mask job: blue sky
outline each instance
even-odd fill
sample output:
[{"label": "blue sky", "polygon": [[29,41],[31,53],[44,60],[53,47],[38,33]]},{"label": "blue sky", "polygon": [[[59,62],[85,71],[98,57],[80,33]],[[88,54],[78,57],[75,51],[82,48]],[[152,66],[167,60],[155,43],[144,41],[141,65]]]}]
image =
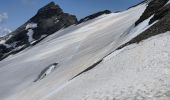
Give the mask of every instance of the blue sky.
[{"label": "blue sky", "polygon": [[[0,27],[3,27],[8,28],[13,30],[17,28],[17,27],[21,25],[34,15],[36,14],[37,10],[45,5],[51,1],[53,1],[51,0],[1,0],[0,7],[0,17],[4,16],[4,19],[3,24],[0,20]],[[94,13],[98,11],[107,9],[113,11],[119,11],[124,10],[133,5],[142,1],[144,0],[53,0],[56,4],[59,4],[60,6],[65,12],[73,14],[77,16],[78,18],[79,19],[88,15]],[[6,15],[7,13],[7,17]]]}]

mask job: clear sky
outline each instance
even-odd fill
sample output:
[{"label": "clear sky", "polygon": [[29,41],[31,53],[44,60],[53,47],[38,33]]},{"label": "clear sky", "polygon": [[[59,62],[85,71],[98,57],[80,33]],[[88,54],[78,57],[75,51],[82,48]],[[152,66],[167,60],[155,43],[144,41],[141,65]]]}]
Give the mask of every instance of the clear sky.
[{"label": "clear sky", "polygon": [[[36,14],[37,10],[45,5],[51,1],[53,1],[51,0],[1,0],[0,7],[0,27],[3,27],[8,28],[12,30],[16,29],[17,27],[21,25],[34,15]],[[70,13],[76,15],[78,19],[79,19],[88,15],[94,13],[98,11],[107,9],[113,11],[121,11],[126,9],[131,6],[140,2],[144,0],[53,0],[56,4],[59,4],[60,6],[65,12]]]}]

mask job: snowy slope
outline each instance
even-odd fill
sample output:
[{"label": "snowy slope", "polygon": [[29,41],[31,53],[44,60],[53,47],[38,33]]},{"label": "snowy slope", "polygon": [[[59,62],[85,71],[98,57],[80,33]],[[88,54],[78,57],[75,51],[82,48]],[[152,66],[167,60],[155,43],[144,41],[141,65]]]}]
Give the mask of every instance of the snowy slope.
[{"label": "snowy slope", "polygon": [[[146,7],[145,3],[140,5],[123,12],[117,13],[113,13],[108,15],[104,15],[76,26],[72,26],[66,29],[60,31],[48,37],[35,46],[26,49],[15,55],[12,55],[0,62],[0,96],[2,100],[6,98],[6,100],[39,100],[42,98],[46,98],[46,94],[48,96],[49,93],[53,93],[57,89],[59,89],[75,76],[95,63],[102,59],[113,51],[123,43],[125,37],[125,33],[132,27],[135,22],[141,15]],[[44,68],[54,63],[58,63],[57,68],[50,74],[42,80],[37,82],[33,82],[38,76]],[[11,98],[6,97],[13,95]]]},{"label": "snowy slope", "polygon": [[[137,44],[132,44],[115,51],[117,48],[131,40],[159,21],[157,20],[149,25],[150,20],[154,15],[135,26],[135,23],[139,18],[146,8],[148,4],[141,4],[122,12],[104,15],[80,24],[71,26],[65,29],[63,29],[46,38],[36,45],[28,48],[14,55],[12,55],[0,62],[0,100],[170,100],[170,69],[169,65],[170,57],[170,32],[163,33],[149,38]],[[37,27],[37,25],[29,24],[27,28],[31,31],[32,28]],[[33,41],[31,33],[28,32],[29,40]],[[93,69],[88,70],[89,67]]]},{"label": "snowy slope", "polygon": [[84,100],[170,100],[170,68],[169,64],[170,58],[170,32],[168,32],[163,34],[153,37],[142,42],[138,44],[134,44],[126,47],[121,50],[115,54],[115,53],[110,56],[105,58],[103,62],[102,62],[97,66],[93,69],[70,81],[63,85],[64,86],[57,89],[38,100],[69,100]]}]

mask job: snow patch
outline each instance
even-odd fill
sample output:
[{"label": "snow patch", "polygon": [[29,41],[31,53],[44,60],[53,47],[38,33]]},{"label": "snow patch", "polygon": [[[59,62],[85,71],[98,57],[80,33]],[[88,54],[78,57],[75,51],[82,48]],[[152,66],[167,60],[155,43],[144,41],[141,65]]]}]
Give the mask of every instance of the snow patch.
[{"label": "snow patch", "polygon": [[149,25],[150,19],[152,19],[154,15],[152,15],[152,16],[142,22],[134,28],[131,30],[129,34],[130,34],[130,36],[134,37],[138,35],[143,32],[151,26],[153,25]]},{"label": "snow patch", "polygon": [[34,39],[33,38],[34,31],[31,29],[29,29],[27,33],[28,37],[28,40],[30,44]]},{"label": "snow patch", "polygon": [[[39,100],[45,96],[51,93],[53,97],[53,91],[59,88],[66,83],[73,77],[86,69],[91,65],[98,61],[109,54],[117,48],[117,40],[119,40],[121,35],[134,23],[137,21],[145,9],[147,5],[140,5],[138,6],[123,12],[118,13],[114,13],[100,17],[82,24],[70,27],[57,32],[51,35],[36,45],[28,49],[18,53],[17,54],[7,58],[0,62],[0,82],[1,80],[0,89],[0,95],[1,99],[7,98],[7,100]],[[35,80],[40,73],[45,67],[54,62],[58,62],[61,66],[54,72],[50,70],[45,73],[52,72],[46,77],[41,81],[37,82],[32,85],[33,80]],[[96,76],[100,76],[103,72],[103,70],[108,68],[104,66],[100,73],[96,75],[92,75],[86,79],[94,78],[91,82],[87,81],[80,81],[83,83],[87,82],[92,83],[99,82],[99,84],[108,82],[106,78],[107,78],[111,75],[107,75],[115,72],[107,72],[108,74],[103,77],[98,81],[94,81]],[[68,92],[69,96],[63,96],[69,98],[73,97],[78,93],[72,94],[76,89],[80,89],[80,92],[89,89],[94,90],[90,87],[86,87],[84,84],[80,86],[85,88],[81,88],[76,84],[78,88],[74,87],[71,92]],[[96,68],[89,70],[89,73],[94,70],[99,69],[97,65]],[[68,100],[68,98],[63,99],[59,97],[57,100]],[[79,79],[79,77],[72,80],[73,81]],[[115,67],[111,65],[110,69]],[[72,100],[81,100],[80,98]],[[14,91],[10,94],[9,91]],[[82,76],[87,75],[87,74],[83,74]],[[94,84],[95,87],[97,84]],[[100,66],[103,64],[99,64]],[[72,86],[73,84],[69,85]]]},{"label": "snow patch", "polygon": [[4,40],[0,40],[0,44],[4,44],[6,41]]},{"label": "snow patch", "polygon": [[48,67],[44,69],[35,81],[35,82],[39,80],[41,80],[46,77],[46,76],[50,74],[56,69],[58,64],[56,63],[49,65]]},{"label": "snow patch", "polygon": [[159,21],[156,21],[149,25],[150,20],[152,19],[154,15],[152,15],[152,16],[145,20],[135,27],[134,27],[129,31],[127,35],[128,35],[128,36],[123,43],[123,44],[128,42],[130,40],[134,38],[149,28],[153,25]]},{"label": "snow patch", "polygon": [[60,20],[57,18],[55,18],[55,22],[53,23],[58,23]]},{"label": "snow patch", "polygon": [[169,43],[170,38],[169,31],[164,34],[158,35],[143,41],[139,45],[135,45],[132,49],[131,46],[128,46],[126,51],[119,53],[116,57],[114,56],[110,57],[107,61],[97,66],[95,69],[91,70],[86,74],[84,74],[70,82],[66,83],[65,87],[59,88],[55,91],[48,94],[41,100],[67,100],[69,96],[69,100],[170,100],[170,69],[169,65],[170,53],[169,48],[170,50],[170,41]]},{"label": "snow patch", "polygon": [[31,29],[37,28],[37,23],[28,23],[26,26],[25,30],[26,28],[26,30]]}]

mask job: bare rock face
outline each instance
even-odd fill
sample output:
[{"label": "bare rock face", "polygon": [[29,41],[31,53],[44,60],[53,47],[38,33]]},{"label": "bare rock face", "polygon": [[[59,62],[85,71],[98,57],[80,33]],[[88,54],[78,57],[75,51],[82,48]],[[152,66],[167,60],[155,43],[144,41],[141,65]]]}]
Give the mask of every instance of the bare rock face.
[{"label": "bare rock face", "polygon": [[149,37],[164,33],[168,31],[170,31],[170,4],[169,4],[165,6],[160,9],[156,12],[151,20],[150,20],[149,24],[151,24],[156,21],[159,21],[153,25],[148,29],[132,40],[132,41],[136,42],[140,42],[142,40],[149,38]]},{"label": "bare rock face", "polygon": [[84,18],[80,19],[79,23],[78,21],[79,24],[90,20],[100,16],[104,14],[110,14],[112,12],[108,10],[103,10],[105,11],[101,11],[97,13],[90,15]]},{"label": "bare rock face", "polygon": [[[0,58],[5,58],[1,56],[3,55],[1,54],[8,55],[15,52],[16,53],[31,45],[34,45],[39,42],[45,37],[52,34],[57,31],[63,28],[65,28],[71,25],[76,24],[78,23],[76,16],[68,14],[69,13],[64,13],[62,9],[57,5],[53,2],[50,2],[50,3],[38,10],[37,14],[34,16],[24,24],[11,33],[7,36],[5,37],[10,37],[6,40],[5,44],[10,45],[14,45],[9,48],[12,50],[14,50],[9,52],[9,50],[2,50],[5,48],[0,47],[0,50],[1,48],[0,55],[1,53]],[[15,49],[19,47],[21,48],[19,49]],[[1,51],[6,51],[2,53]],[[34,44],[30,43],[33,42],[34,42]]]},{"label": "bare rock face", "polygon": [[[155,22],[157,22],[151,26],[151,27],[146,30],[130,41],[123,45],[118,48],[119,49],[125,46],[129,45],[133,43],[138,43],[143,40],[147,39],[153,36],[164,33],[168,31],[170,31],[170,4],[166,4],[167,2],[167,0],[152,0],[148,6],[146,10],[141,17],[137,22],[141,20],[142,21],[141,19],[144,19],[143,15],[144,16],[145,16],[146,19],[146,16],[144,15],[146,15],[150,17],[151,15],[155,15],[150,19],[149,24],[151,24]],[[153,8],[154,10],[155,5],[156,5],[157,10],[149,12],[148,14],[145,13],[149,11],[147,10]],[[158,4],[160,4],[159,6],[159,10],[157,7],[158,7]],[[164,6],[162,3],[162,2],[164,2]],[[161,3],[159,3],[160,1]],[[163,6],[160,6],[161,5]]]},{"label": "bare rock face", "polygon": [[52,34],[57,31],[61,29],[61,28],[65,28],[71,25],[76,24],[77,24],[77,20],[76,16],[65,13],[63,11],[60,7],[53,2],[50,3],[44,7],[40,9],[36,15],[32,18],[30,20],[31,22],[38,23],[38,27],[35,30],[35,34],[32,36],[36,39],[39,39],[42,34],[46,34],[48,35]]},{"label": "bare rock face", "polygon": [[155,13],[159,11],[158,10],[164,6],[168,1],[169,0],[146,0],[144,1],[149,2],[148,6],[140,18],[135,24],[136,25],[137,25],[142,22],[146,19],[147,19]]}]

